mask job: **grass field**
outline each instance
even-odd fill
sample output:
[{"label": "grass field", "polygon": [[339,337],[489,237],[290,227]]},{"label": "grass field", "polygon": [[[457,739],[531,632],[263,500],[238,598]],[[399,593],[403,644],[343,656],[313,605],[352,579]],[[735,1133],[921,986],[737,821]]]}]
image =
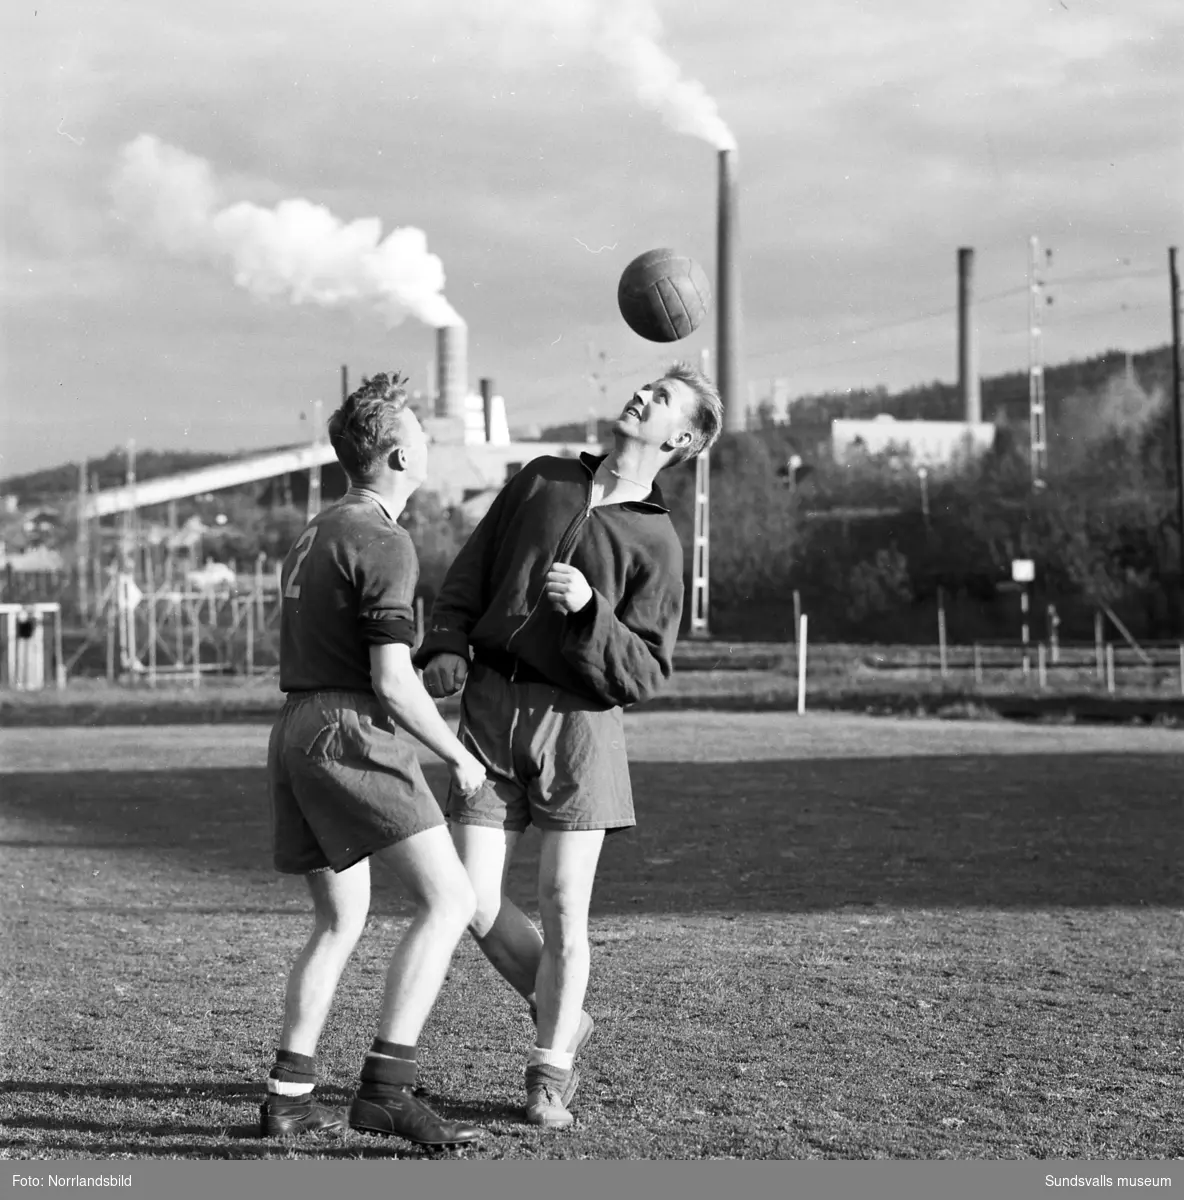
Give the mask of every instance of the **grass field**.
[{"label": "grass field", "polygon": [[[520,1122],[521,1070],[530,1027],[523,1007],[466,940],[421,1044],[425,1082],[442,1110],[480,1121],[489,1134],[472,1158],[1162,1158],[1184,1156],[1184,808],[1184,734],[1157,728],[1085,728],[769,713],[636,713],[627,717],[640,828],[608,841],[592,912],[593,976],[587,1006],[597,1021],[570,1132],[546,1135]],[[308,927],[302,885],[269,870],[262,725],[0,730],[0,830],[4,881],[0,1156],[16,1158],[418,1157],[408,1144],[349,1135],[289,1144],[259,1140],[252,1123],[278,1025],[285,972]],[[407,916],[401,898],[380,881],[368,930],[347,975],[321,1049],[324,1094],[346,1097],[371,1033],[387,952]],[[534,843],[530,838],[512,886],[529,909]]]}]

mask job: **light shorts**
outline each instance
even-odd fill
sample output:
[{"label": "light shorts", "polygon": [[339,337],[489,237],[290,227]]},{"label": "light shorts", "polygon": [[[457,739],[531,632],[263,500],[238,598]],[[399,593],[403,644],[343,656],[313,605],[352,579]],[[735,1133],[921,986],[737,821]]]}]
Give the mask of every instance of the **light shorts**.
[{"label": "light shorts", "polygon": [[487,665],[477,661],[470,668],[461,698],[460,741],[486,766],[487,778],[480,790],[466,798],[452,785],[445,810],[450,822],[522,831],[531,823],[544,830],[619,830],[636,825],[621,708],[598,708],[585,699],[540,681],[513,682]]},{"label": "light shorts", "polygon": [[423,775],[412,736],[396,727],[373,694],[338,691],[291,693],[271,732],[268,756],[268,782],[273,820],[274,866],[282,873],[303,874],[328,868],[340,872],[380,850],[445,822],[442,812]]}]

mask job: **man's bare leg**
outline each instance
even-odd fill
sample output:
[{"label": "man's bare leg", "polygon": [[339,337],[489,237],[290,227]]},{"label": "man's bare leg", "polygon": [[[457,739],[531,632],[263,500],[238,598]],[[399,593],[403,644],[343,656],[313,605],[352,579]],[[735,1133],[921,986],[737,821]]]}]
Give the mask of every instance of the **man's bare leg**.
[{"label": "man's bare leg", "polygon": [[476,895],[476,910],[470,929],[479,947],[498,972],[526,999],[532,999],[543,943],[542,936],[532,922],[505,894],[505,886],[514,851],[521,834],[515,831],[475,825],[453,824],[452,837]]},{"label": "man's bare leg", "polygon": [[316,1049],[343,972],[364,927],[370,900],[370,869],[366,860],[338,874],[330,870],[312,872],[305,876],[313,904],[313,931],[290,970],[286,992],[284,1018],[276,1058],[267,1080],[267,1098],[260,1111],[260,1131],[263,1136],[285,1136],[296,1133],[339,1130],[345,1126],[345,1111],[312,1102],[316,1076]]},{"label": "man's bare leg", "polygon": [[378,1036],[387,1041],[415,1045],[439,993],[457,945],[474,913],[475,901],[472,887],[443,826],[436,826],[382,851],[376,858],[393,871],[415,905],[413,920],[391,957],[379,1019]]},{"label": "man's bare leg", "polygon": [[378,1024],[378,1034],[363,1062],[360,1085],[350,1110],[349,1121],[354,1129],[386,1135],[394,1134],[424,1145],[468,1144],[478,1139],[480,1130],[463,1122],[444,1120],[413,1092],[417,1079],[417,1040],[442,986],[456,946],[474,914],[476,898],[444,825],[417,834],[380,853],[382,861],[394,871],[416,906],[412,922],[391,957]]},{"label": "man's bare leg", "polygon": [[286,994],[284,1021],[279,1044],[282,1049],[308,1056],[314,1055],[341,976],[363,930],[370,903],[370,871],[368,859],[339,873],[329,870],[314,872],[305,876],[314,906],[314,929],[290,971]]},{"label": "man's bare leg", "polygon": [[[536,926],[506,895],[506,880],[520,833],[487,827],[458,824],[452,828],[453,839],[477,894],[477,909],[470,929],[479,947],[494,967],[531,1006],[532,1016],[537,1020],[536,983],[543,950],[543,938]],[[568,1048],[576,1052],[591,1036],[594,1026],[590,1016],[581,1013],[577,1030]]]},{"label": "man's bare leg", "polygon": [[543,830],[539,871],[539,901],[543,930],[543,945],[536,981],[538,1012],[538,1048],[549,1049],[569,1046],[577,1033],[589,975],[588,914],[597,865],[605,834],[604,830],[554,831]]}]

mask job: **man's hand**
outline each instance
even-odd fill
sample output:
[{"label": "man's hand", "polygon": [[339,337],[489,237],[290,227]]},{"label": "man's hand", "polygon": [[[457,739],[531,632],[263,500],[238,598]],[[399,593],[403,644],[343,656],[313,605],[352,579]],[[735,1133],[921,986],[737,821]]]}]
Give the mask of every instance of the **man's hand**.
[{"label": "man's hand", "polygon": [[432,698],[439,699],[452,695],[460,691],[466,679],[469,667],[468,661],[462,656],[447,652],[443,652],[434,656],[429,662],[423,672],[423,681],[425,689]]},{"label": "man's hand", "polygon": [[478,759],[467,751],[461,760],[450,763],[450,771],[453,783],[461,795],[467,797],[472,795],[484,784],[486,777],[486,772],[484,767]]},{"label": "man's hand", "polygon": [[568,613],[578,613],[592,600],[592,589],[581,572],[572,566],[565,564],[555,564],[548,573],[546,578],[545,593],[549,601],[559,610]]}]

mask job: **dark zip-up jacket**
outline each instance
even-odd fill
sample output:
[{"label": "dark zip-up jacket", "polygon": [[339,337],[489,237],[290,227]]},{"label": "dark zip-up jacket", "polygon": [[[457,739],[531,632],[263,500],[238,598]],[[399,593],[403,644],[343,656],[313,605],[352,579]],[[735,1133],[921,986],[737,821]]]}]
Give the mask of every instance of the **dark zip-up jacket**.
[{"label": "dark zip-up jacket", "polygon": [[[434,604],[430,624],[414,662],[422,668],[439,652],[480,657],[482,650],[517,656],[556,685],[608,707],[630,705],[652,697],[671,673],[673,651],[681,617],[684,589],[682,548],[657,484],[644,501],[591,507],[593,473],[605,457],[582,454],[578,460],[546,456],[531,461],[505,485],[452,564]],[[545,576],[554,563],[569,563],[585,575],[593,597],[578,614],[558,611],[544,596]]]}]

